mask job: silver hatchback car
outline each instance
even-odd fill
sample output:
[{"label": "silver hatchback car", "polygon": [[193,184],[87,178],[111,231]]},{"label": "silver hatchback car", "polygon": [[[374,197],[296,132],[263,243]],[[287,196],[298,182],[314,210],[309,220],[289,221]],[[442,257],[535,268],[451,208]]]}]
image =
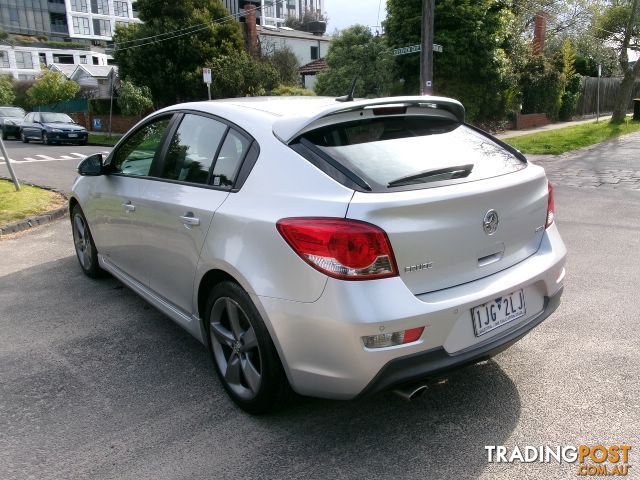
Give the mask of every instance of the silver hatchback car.
[{"label": "silver hatchback car", "polygon": [[208,347],[223,387],[241,408],[258,414],[278,407],[292,390],[299,394],[344,400],[395,388],[409,398],[423,391],[425,382],[453,368],[483,360],[507,348],[548,317],[558,307],[563,287],[566,250],[554,222],[553,191],[542,168],[529,163],[518,151],[464,122],[464,107],[455,100],[436,97],[399,97],[338,103],[334,98],[257,98],[183,104],[157,111],[134,127],[104,160],[98,154],[83,160],[69,203],[77,257],[84,272],[94,278],[107,271],[186,329]]}]

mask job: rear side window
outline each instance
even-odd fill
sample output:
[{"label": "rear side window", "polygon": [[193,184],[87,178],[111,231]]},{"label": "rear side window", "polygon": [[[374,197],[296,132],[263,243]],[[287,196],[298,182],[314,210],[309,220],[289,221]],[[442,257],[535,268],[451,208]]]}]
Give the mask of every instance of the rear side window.
[{"label": "rear side window", "polygon": [[221,148],[214,166],[213,175],[213,186],[232,186],[241,163],[245,156],[252,142],[243,135],[232,129],[230,129]]},{"label": "rear side window", "polygon": [[445,184],[479,180],[513,172],[526,167],[525,163],[486,136],[461,123],[452,120],[422,116],[405,116],[377,118],[327,126],[307,133],[299,140],[316,154],[327,156],[358,176],[376,191],[383,191],[394,188],[423,188]]},{"label": "rear side window", "polygon": [[221,141],[227,128],[225,124],[210,118],[191,114],[186,114],[170,143],[160,177],[166,179],[201,184],[207,184],[209,171]]}]

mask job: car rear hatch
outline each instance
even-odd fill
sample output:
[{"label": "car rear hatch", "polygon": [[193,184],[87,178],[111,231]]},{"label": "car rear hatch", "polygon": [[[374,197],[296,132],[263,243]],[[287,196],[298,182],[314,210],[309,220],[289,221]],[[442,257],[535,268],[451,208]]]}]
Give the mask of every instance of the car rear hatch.
[{"label": "car rear hatch", "polygon": [[364,108],[350,116],[342,113],[339,123],[325,117],[308,126],[289,145],[317,165],[322,160],[339,172],[333,177],[350,185],[356,190],[347,213],[348,218],[369,222],[382,228],[389,237],[401,277],[409,289],[416,295],[458,285],[490,275],[518,263],[536,252],[540,246],[546,222],[548,190],[546,176],[541,168],[529,165],[518,152],[462,122],[457,115],[436,105],[424,107],[413,105]]}]

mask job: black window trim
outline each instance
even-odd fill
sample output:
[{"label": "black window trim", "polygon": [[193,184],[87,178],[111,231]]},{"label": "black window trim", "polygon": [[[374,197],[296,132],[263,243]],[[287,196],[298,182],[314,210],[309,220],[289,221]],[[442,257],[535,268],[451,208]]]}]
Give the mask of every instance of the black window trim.
[{"label": "black window trim", "polygon": [[[171,115],[171,119],[168,127],[161,141],[161,147],[152,162],[150,173],[162,170],[156,170],[164,165],[166,154],[170,145],[170,141],[177,130],[182,120],[186,114],[192,114],[215,120],[227,126],[210,167],[206,184],[167,179],[152,175],[140,176],[127,175],[107,170],[107,174],[112,175],[177,184],[233,193],[237,193],[241,189],[248,177],[260,154],[260,147],[254,137],[241,127],[230,121],[211,113],[188,109],[181,109],[159,113],[147,118],[134,129],[128,132],[117,144],[105,161],[105,167],[110,167],[116,152],[123,143],[141,129],[161,117]],[[210,184],[213,178],[212,173],[218,158],[218,156],[230,129],[234,130],[245,137],[249,141],[249,145],[234,173],[234,183],[229,186],[215,186]],[[255,144],[257,151],[254,161],[246,162],[249,153]]]},{"label": "black window trim", "polygon": [[[422,184],[415,184],[389,188],[384,185],[379,185],[369,179],[368,181],[352,169],[344,165],[322,150],[303,136],[301,134],[288,145],[293,150],[339,183],[358,192],[365,193],[385,193],[420,190],[426,188],[434,188],[469,182],[466,178],[455,181],[449,180],[430,182],[427,187]],[[513,155],[524,164],[524,168],[529,165],[526,157],[518,150],[485,131],[466,122],[456,122],[487,138]],[[496,177],[507,175],[512,172],[496,175]]]}]

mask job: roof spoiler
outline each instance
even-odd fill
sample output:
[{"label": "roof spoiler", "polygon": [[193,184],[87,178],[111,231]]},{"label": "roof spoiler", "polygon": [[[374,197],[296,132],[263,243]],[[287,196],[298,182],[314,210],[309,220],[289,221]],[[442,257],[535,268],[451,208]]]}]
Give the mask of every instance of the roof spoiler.
[{"label": "roof spoiler", "polygon": [[[352,102],[329,105],[321,111],[312,115],[301,114],[297,116],[281,118],[273,123],[273,132],[282,142],[289,144],[301,135],[310,130],[341,121],[347,121],[353,112],[360,112],[361,118],[365,112],[372,112],[386,106],[391,110],[405,109],[410,114],[414,114],[423,109],[425,114],[444,117],[464,123],[465,119],[465,109],[459,101],[443,97],[421,96],[413,96],[409,97],[389,97],[381,99],[357,100]],[[339,118],[344,116],[344,120]]]}]

